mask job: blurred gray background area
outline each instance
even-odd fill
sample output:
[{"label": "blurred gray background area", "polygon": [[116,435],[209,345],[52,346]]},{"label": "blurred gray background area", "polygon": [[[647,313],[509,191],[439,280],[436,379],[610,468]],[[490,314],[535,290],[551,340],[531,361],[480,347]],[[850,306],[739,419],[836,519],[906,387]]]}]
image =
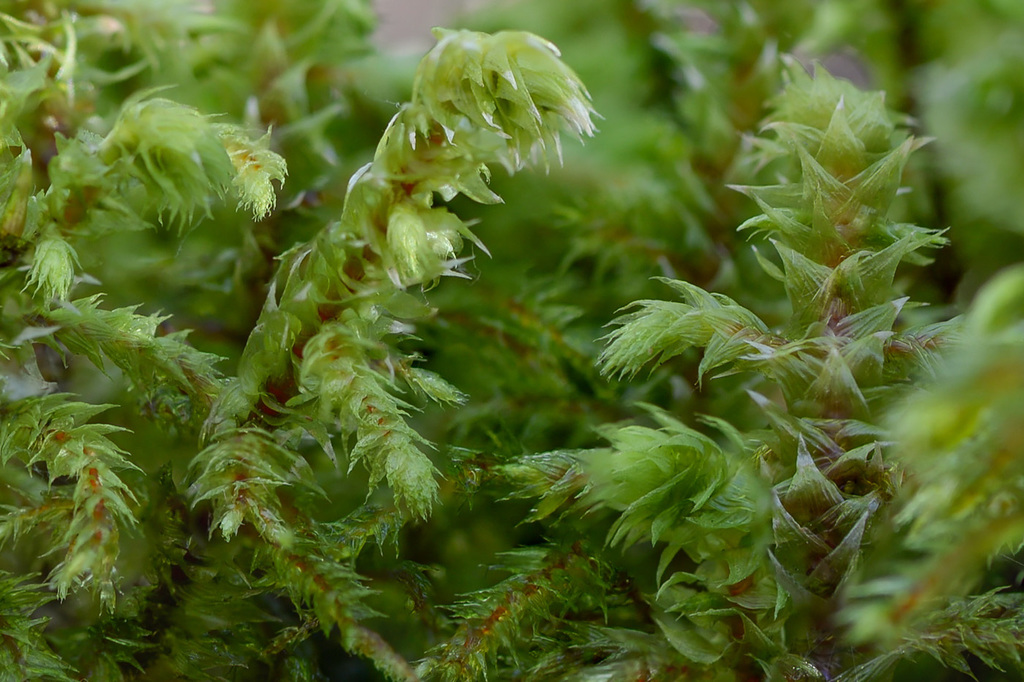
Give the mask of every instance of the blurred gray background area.
[{"label": "blurred gray background area", "polygon": [[374,4],[379,18],[379,24],[375,39],[376,44],[385,51],[401,53],[421,51],[430,47],[435,42],[429,30],[435,26],[449,24],[454,17],[489,4],[495,4],[496,0],[375,0]]}]

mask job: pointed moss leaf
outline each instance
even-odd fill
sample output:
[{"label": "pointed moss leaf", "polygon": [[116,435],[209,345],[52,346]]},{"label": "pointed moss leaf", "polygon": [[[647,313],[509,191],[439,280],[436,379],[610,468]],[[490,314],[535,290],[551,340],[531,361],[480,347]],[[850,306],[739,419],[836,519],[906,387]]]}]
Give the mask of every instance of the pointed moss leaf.
[{"label": "pointed moss leaf", "polygon": [[[725,586],[730,585],[735,586],[750,577],[755,575],[758,571],[767,568],[765,555],[759,551],[752,551],[756,545],[756,541],[752,543],[746,543],[722,553],[727,567],[727,576],[711,582],[712,584]],[[738,596],[732,593],[732,597]]]},{"label": "pointed moss leaf", "polygon": [[828,545],[817,535],[796,521],[776,495],[773,507],[772,521],[773,537],[777,546],[782,547],[795,544],[801,550],[826,554],[829,550]]},{"label": "pointed moss leaf", "polygon": [[823,296],[823,288],[833,271],[828,267],[814,262],[802,254],[777,241],[772,242],[782,259],[785,276],[786,289],[795,310],[800,311],[806,310],[811,302],[820,300]]},{"label": "pointed moss leaf", "polygon": [[796,654],[786,653],[772,660],[768,679],[817,681],[826,682],[829,678],[812,662]]},{"label": "pointed moss leaf", "polygon": [[796,154],[796,148],[800,147],[809,150],[816,150],[820,147],[823,134],[823,130],[813,126],[791,121],[776,120],[768,122],[762,129],[763,132],[773,131],[781,142],[774,148],[779,155]]},{"label": "pointed moss leaf", "polygon": [[778,385],[787,401],[794,404],[801,398],[811,383],[821,375],[823,362],[817,357],[816,340],[794,342],[780,346],[770,346],[746,339],[747,346],[757,352],[749,351],[741,357],[745,365],[751,366]]},{"label": "pointed moss leaf", "polygon": [[883,390],[889,387],[880,386],[884,380],[884,356],[886,344],[895,333],[890,331],[879,331],[846,344],[839,349],[845,363],[849,367],[859,386],[863,386],[862,392],[866,402],[871,403],[871,392],[872,388]]},{"label": "pointed moss leaf", "polygon": [[744,641],[749,646],[754,657],[761,660],[769,660],[778,656],[783,652],[783,648],[781,644],[774,640],[759,627],[750,617],[743,613],[739,613],[743,623]]},{"label": "pointed moss leaf", "polygon": [[782,269],[770,260],[755,247],[751,247],[759,264],[768,276],[780,282],[786,282],[785,274]]},{"label": "pointed moss leaf", "polygon": [[750,346],[756,344],[760,348],[771,349],[760,341],[770,341],[760,329],[748,327],[741,327],[732,335],[720,334],[714,334],[708,341],[698,368],[698,381],[702,382],[703,378],[712,370],[722,366],[732,364],[737,360],[749,358]]},{"label": "pointed moss leaf", "polygon": [[463,404],[468,397],[436,373],[418,368],[411,368],[407,373],[408,380],[416,389],[435,402],[451,404]]},{"label": "pointed moss leaf", "polygon": [[712,427],[725,437],[728,443],[732,445],[734,453],[742,453],[747,451],[747,445],[740,430],[724,419],[713,415],[703,414],[697,414],[698,421]]},{"label": "pointed moss leaf", "polygon": [[422,297],[403,290],[392,291],[381,304],[389,314],[399,319],[412,320],[425,317],[430,314],[433,310]]},{"label": "pointed moss leaf", "polygon": [[810,219],[812,234],[805,244],[800,245],[800,249],[817,260],[827,263],[834,263],[845,255],[851,247],[851,242],[856,241],[867,228],[869,218],[860,207],[849,202],[839,207],[836,199],[816,194],[808,201],[812,206]]},{"label": "pointed moss leaf", "polygon": [[903,297],[898,299],[876,305],[843,318],[837,326],[837,333],[856,339],[860,339],[882,331],[888,332],[892,330],[898,316],[910,297]]},{"label": "pointed moss leaf", "polygon": [[800,244],[808,240],[812,236],[813,228],[800,220],[798,212],[787,208],[778,208],[766,204],[759,206],[764,213],[746,220],[735,229],[752,229],[764,235],[772,235],[777,239],[784,242]]},{"label": "pointed moss leaf", "polygon": [[455,192],[463,194],[474,201],[483,204],[495,204],[502,203],[502,198],[492,191],[488,185],[490,178],[490,171],[486,165],[480,165],[479,167],[459,174],[452,184],[452,188]]},{"label": "pointed moss leaf", "polygon": [[821,604],[824,600],[810,591],[803,585],[803,581],[783,567],[773,552],[769,550],[769,558],[774,569],[775,577],[780,589],[775,611],[777,615],[784,607],[787,598],[799,605],[810,605]]},{"label": "pointed moss leaf", "polygon": [[885,466],[883,459],[881,446],[877,441],[845,451],[827,470],[827,474],[830,479],[836,481],[854,481],[866,479],[876,481],[884,480]]},{"label": "pointed moss leaf", "polygon": [[865,145],[856,135],[850,125],[845,100],[841,97],[825,130],[819,147],[814,154],[816,160],[832,175],[842,180],[852,177],[865,165]]},{"label": "pointed moss leaf", "polygon": [[921,229],[909,234],[877,252],[861,251],[843,261],[837,268],[834,276],[836,289],[846,295],[860,307],[874,305],[889,297],[896,268],[908,255],[921,248],[940,246],[947,241],[938,232]]},{"label": "pointed moss leaf", "polygon": [[697,286],[685,281],[667,278],[658,278],[658,280],[667,285],[674,290],[689,304],[699,309],[705,309],[718,306],[714,295]]},{"label": "pointed moss leaf", "polygon": [[848,183],[854,190],[852,200],[869,207],[882,216],[887,212],[899,189],[904,168],[911,153],[921,147],[926,142],[919,139],[907,138],[902,144],[862,171]]},{"label": "pointed moss leaf", "polygon": [[803,191],[799,183],[787,183],[785,184],[763,185],[759,186],[731,185],[730,188],[754,199],[762,211],[772,207],[796,207],[803,197]]},{"label": "pointed moss leaf", "polygon": [[[761,514],[761,491],[758,487],[758,482],[749,480],[741,468],[737,473],[719,493],[712,497],[702,509],[687,520],[692,527],[679,529],[683,537],[688,537],[692,534],[699,534],[707,530],[726,531],[747,528],[757,520]],[[719,540],[708,537],[709,547]],[[730,533],[722,533],[724,537]]]},{"label": "pointed moss leaf", "polygon": [[795,518],[804,521],[816,518],[844,500],[843,496],[834,483],[823,475],[811,456],[804,441],[800,439],[798,443],[798,452],[796,464],[796,471],[780,498],[785,506]]},{"label": "pointed moss leaf", "polygon": [[676,618],[666,615],[654,616],[656,623],[673,648],[688,660],[705,665],[712,665],[722,658],[726,652],[726,644],[721,634],[696,626],[687,617]]},{"label": "pointed moss leaf", "polygon": [[911,328],[890,337],[885,346],[886,361],[896,367],[902,363],[922,372],[923,376],[936,377],[943,366],[941,351],[957,347],[963,341],[963,318],[957,317],[947,321]]},{"label": "pointed moss leaf", "polygon": [[[660,554],[658,565],[655,576],[656,581],[661,585],[664,574],[667,569],[682,548],[682,543],[676,542],[667,544]],[[669,582],[676,576],[674,575],[666,582]],[[659,586],[659,595],[661,589]],[[696,576],[692,577],[696,580]]]},{"label": "pointed moss leaf", "polygon": [[841,209],[846,206],[852,192],[842,181],[838,179],[816,159],[802,146],[796,146],[802,172],[802,182],[805,205],[813,206],[815,201],[819,201],[825,209],[827,217],[832,218],[834,222],[838,222],[841,215]]},{"label": "pointed moss leaf", "polygon": [[891,670],[906,653],[903,649],[879,654],[862,663],[844,671],[834,678],[835,682],[871,682],[888,679],[887,674],[891,675]]},{"label": "pointed moss leaf", "polygon": [[641,402],[636,405],[641,408],[649,414],[655,421],[660,426],[666,431],[670,433],[679,435],[689,439],[696,443],[711,443],[711,441],[701,434],[685,424],[666,410],[654,404]]},{"label": "pointed moss leaf", "polygon": [[663,596],[672,592],[674,587],[680,585],[699,585],[705,582],[703,578],[693,573],[682,571],[676,571],[669,578],[660,584],[655,598],[659,599],[663,598]]},{"label": "pointed moss leaf", "polygon": [[866,510],[850,531],[845,535],[840,543],[823,559],[816,565],[809,577],[811,585],[834,587],[848,580],[858,567],[859,559],[862,553],[861,548],[868,520],[873,510]]},{"label": "pointed moss leaf", "polygon": [[732,188],[742,192],[754,199],[763,214],[752,218],[743,223],[738,230],[754,229],[762,233],[774,233],[779,240],[789,244],[803,244],[812,236],[812,228],[801,219],[801,213],[794,209],[800,199],[800,185],[778,185],[759,187],[732,186]]},{"label": "pointed moss leaf", "polygon": [[845,416],[862,417],[868,414],[867,402],[845,357],[836,347],[829,349],[820,373],[810,387],[809,392],[816,400],[819,407],[826,415],[837,411]]},{"label": "pointed moss leaf", "polygon": [[822,430],[803,420],[794,417],[764,396],[754,391],[747,390],[748,394],[768,417],[773,429],[782,439],[786,451],[792,452],[797,450],[799,441],[803,440],[817,451],[827,452],[838,451],[838,447]]}]

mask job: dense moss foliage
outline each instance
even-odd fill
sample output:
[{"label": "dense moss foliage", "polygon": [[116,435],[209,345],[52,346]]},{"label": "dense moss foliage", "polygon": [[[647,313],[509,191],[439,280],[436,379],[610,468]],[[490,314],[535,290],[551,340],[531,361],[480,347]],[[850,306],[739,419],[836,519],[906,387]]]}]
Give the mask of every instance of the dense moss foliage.
[{"label": "dense moss foliage", "polygon": [[375,52],[369,41],[376,20],[369,0],[309,2],[161,0],[10,0],[0,5],[0,681],[13,680],[768,680],[997,680],[1024,673],[1024,602],[1017,553],[1024,540],[1024,254],[1022,10],[1016,1],[611,0],[501,3],[435,35],[437,44],[417,62]]}]

